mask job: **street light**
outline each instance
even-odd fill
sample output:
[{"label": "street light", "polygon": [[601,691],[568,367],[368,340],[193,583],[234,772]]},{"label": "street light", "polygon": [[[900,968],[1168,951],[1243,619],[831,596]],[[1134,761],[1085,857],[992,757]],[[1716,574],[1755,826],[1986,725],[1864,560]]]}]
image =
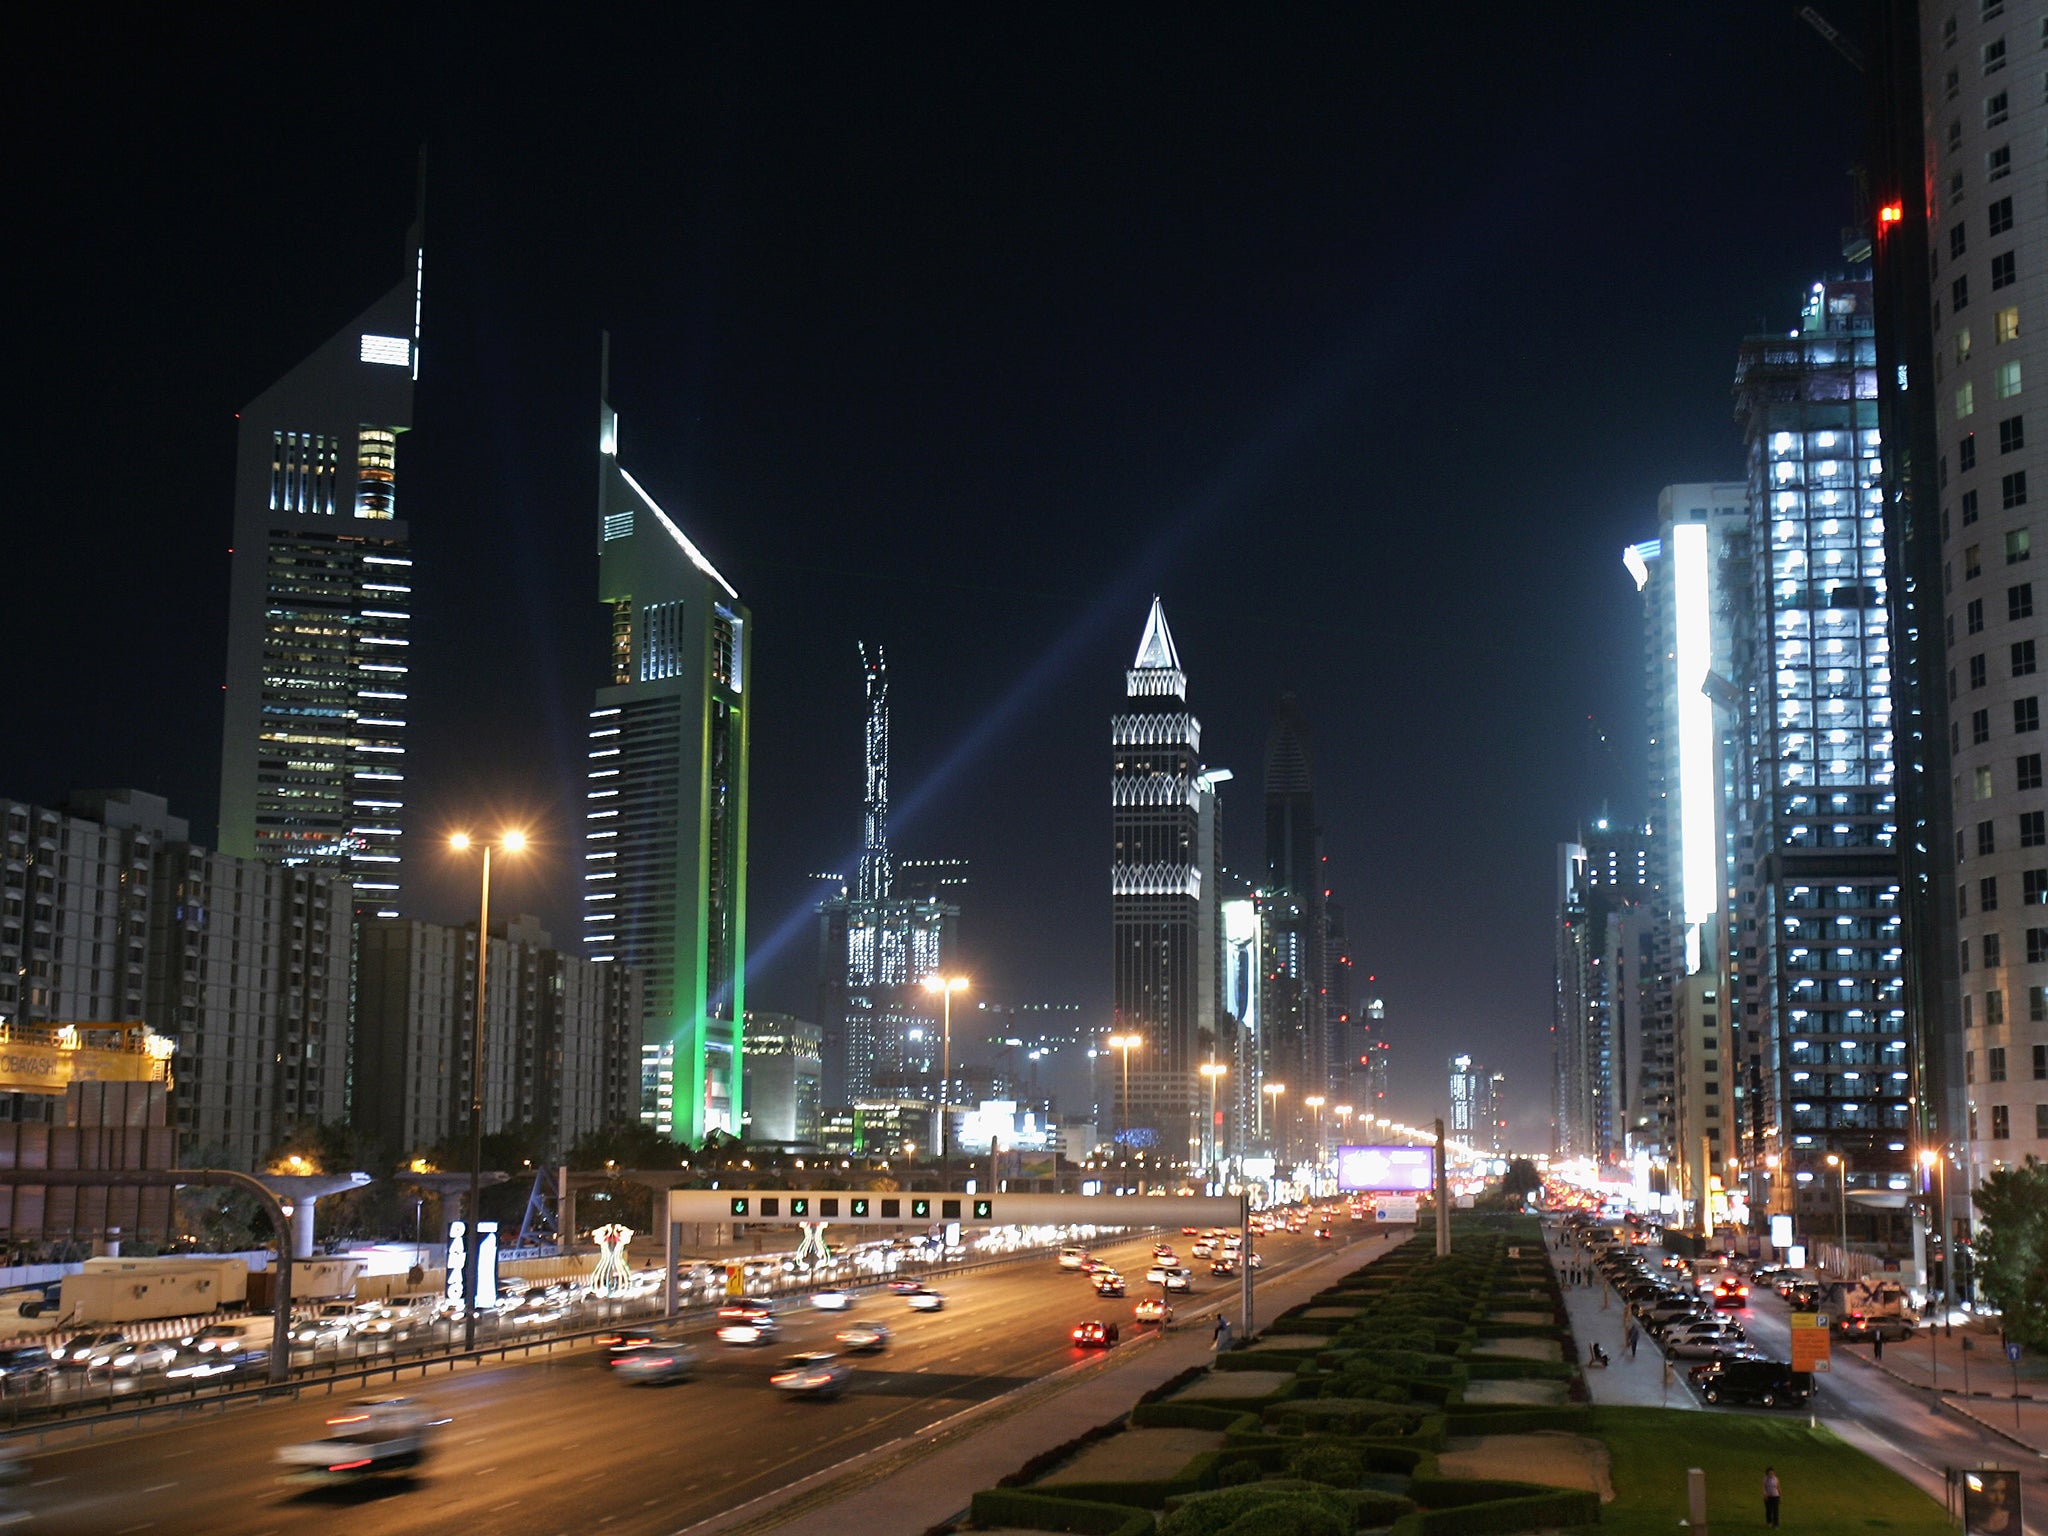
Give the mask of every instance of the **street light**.
[{"label": "street light", "polygon": [[1323,1143],[1320,1126],[1320,1112],[1327,1099],[1321,1095],[1309,1095],[1302,1101],[1312,1109],[1315,1142],[1314,1163],[1319,1192],[1319,1178],[1324,1162]]},{"label": "street light", "polygon": [[1846,1215],[1846,1185],[1847,1163],[1846,1157],[1830,1152],[1825,1158],[1826,1164],[1838,1170],[1838,1204],[1840,1220],[1840,1263],[1846,1277],[1848,1270]]},{"label": "street light", "polygon": [[1208,1079],[1210,1094],[1210,1109],[1208,1131],[1209,1150],[1207,1160],[1212,1166],[1218,1162],[1216,1129],[1217,1121],[1217,1096],[1220,1079],[1228,1073],[1227,1065],[1211,1061],[1198,1067],[1200,1074]]},{"label": "street light", "polygon": [[1285,1162],[1284,1137],[1281,1128],[1279,1099],[1286,1091],[1286,1085],[1282,1083],[1266,1083],[1261,1091],[1273,1099],[1271,1111],[1273,1122],[1274,1141],[1276,1157],[1280,1161]]},{"label": "street light", "polygon": [[1938,1415],[1941,1411],[1938,1363],[1938,1345],[1942,1327],[1947,1325],[1953,1309],[1952,1279],[1954,1271],[1954,1258],[1949,1234],[1946,1195],[1946,1156],[1932,1149],[1922,1149],[1918,1157],[1924,1173],[1934,1171],[1939,1181],[1940,1207],[1936,1227],[1941,1243],[1943,1272],[1941,1325],[1929,1329],[1930,1349],[1930,1373],[1933,1378],[1933,1390],[1930,1400],[1930,1410]]},{"label": "street light", "polygon": [[[491,858],[494,845],[488,840],[474,840],[467,831],[451,835],[450,848],[463,853],[476,845],[482,852],[480,908],[476,960],[475,1009],[470,1104],[472,1166],[467,1214],[469,1223],[465,1309],[465,1350],[474,1349],[480,1280],[480,1214],[483,1119],[483,1063],[484,1059]],[[501,833],[497,847],[507,854],[523,853],[528,843],[524,831],[513,829]]]},{"label": "street light", "polygon": [[1129,1090],[1130,1050],[1142,1047],[1144,1040],[1142,1035],[1135,1033],[1108,1036],[1107,1044],[1122,1053],[1122,1087],[1121,1138],[1125,1140],[1127,1151],[1130,1126],[1129,1115]]},{"label": "street light", "polygon": [[968,978],[957,976],[948,978],[933,974],[925,977],[923,984],[927,990],[939,993],[943,999],[942,1058],[942,1079],[940,1087],[939,1123],[937,1154],[942,1161],[947,1156],[946,1107],[949,1101],[950,1075],[950,999],[954,992],[965,990],[969,984]]}]

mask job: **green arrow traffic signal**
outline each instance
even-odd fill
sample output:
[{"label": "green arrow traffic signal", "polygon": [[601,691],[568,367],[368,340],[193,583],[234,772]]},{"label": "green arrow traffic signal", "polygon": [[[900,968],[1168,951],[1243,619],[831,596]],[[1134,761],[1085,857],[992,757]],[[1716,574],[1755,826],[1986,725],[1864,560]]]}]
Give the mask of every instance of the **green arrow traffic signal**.
[{"label": "green arrow traffic signal", "polygon": [[856,1198],[851,1203],[852,1215],[856,1217],[866,1217],[869,1213],[869,1203],[866,1199]]},{"label": "green arrow traffic signal", "polygon": [[748,1214],[749,1204],[748,1199],[743,1197],[735,1197],[730,1200],[731,1215],[735,1217],[744,1217]]},{"label": "green arrow traffic signal", "polygon": [[929,1219],[931,1207],[930,1199],[913,1199],[911,1203],[911,1212],[913,1219]]},{"label": "green arrow traffic signal", "polygon": [[973,1203],[973,1215],[976,1220],[992,1219],[992,1201],[984,1199],[976,1199]]}]

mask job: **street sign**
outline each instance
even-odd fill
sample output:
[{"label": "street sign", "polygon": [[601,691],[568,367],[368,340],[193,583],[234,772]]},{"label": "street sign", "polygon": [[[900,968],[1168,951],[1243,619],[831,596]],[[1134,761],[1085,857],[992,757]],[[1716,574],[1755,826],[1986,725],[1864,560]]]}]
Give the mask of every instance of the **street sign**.
[{"label": "street sign", "polygon": [[980,1226],[1025,1225],[1170,1226],[1238,1226],[1246,1211],[1242,1197],[1101,1195],[977,1194],[936,1193],[929,1195],[751,1189],[743,1192],[676,1188],[667,1192],[669,1222],[713,1224],[731,1221],[773,1226],[822,1221],[838,1225],[881,1225],[965,1223]]},{"label": "street sign", "polygon": [[2016,1342],[2007,1342],[2006,1347],[2006,1356],[2010,1362],[2017,1363],[2022,1357],[2022,1346]]},{"label": "street sign", "polygon": [[1830,1370],[1831,1348],[1831,1334],[1826,1313],[1795,1313],[1790,1314],[1791,1365],[1795,1371],[1826,1372]]}]

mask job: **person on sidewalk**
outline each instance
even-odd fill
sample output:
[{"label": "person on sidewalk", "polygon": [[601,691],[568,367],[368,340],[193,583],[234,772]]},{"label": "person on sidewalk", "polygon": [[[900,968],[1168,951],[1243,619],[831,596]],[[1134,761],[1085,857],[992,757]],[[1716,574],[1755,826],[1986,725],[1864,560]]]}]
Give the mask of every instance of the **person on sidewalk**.
[{"label": "person on sidewalk", "polygon": [[1881,1364],[1884,1344],[1882,1330],[1873,1332],[1873,1356],[1874,1362]]},{"label": "person on sidewalk", "polygon": [[1211,1345],[1219,1353],[1230,1349],[1231,1326],[1227,1317],[1219,1313],[1217,1317]]},{"label": "person on sidewalk", "polygon": [[1636,1357],[1640,1334],[1640,1329],[1632,1317],[1628,1324],[1625,1335],[1625,1346],[1628,1357],[1632,1362]]},{"label": "person on sidewalk", "polygon": [[1767,1466],[1763,1477],[1763,1496],[1766,1527],[1775,1528],[1779,1527],[1780,1493],[1780,1483],[1773,1467]]}]

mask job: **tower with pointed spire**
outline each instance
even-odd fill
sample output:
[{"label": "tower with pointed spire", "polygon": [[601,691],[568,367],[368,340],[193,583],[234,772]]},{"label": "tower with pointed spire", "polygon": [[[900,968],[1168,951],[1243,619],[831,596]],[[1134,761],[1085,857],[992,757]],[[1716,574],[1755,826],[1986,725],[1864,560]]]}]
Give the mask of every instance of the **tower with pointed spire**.
[{"label": "tower with pointed spire", "polygon": [[1127,1149],[1149,1149],[1169,1164],[1199,1162],[1202,1139],[1198,1116],[1205,1105],[1198,1068],[1217,1050],[1222,978],[1216,783],[1228,774],[1205,772],[1200,762],[1200,723],[1188,708],[1186,677],[1160,599],[1155,595],[1126,685],[1126,705],[1112,720],[1114,1035],[1137,1045],[1103,1046],[1108,1069],[1100,1080],[1100,1117]]},{"label": "tower with pointed spire", "polygon": [[[884,648],[860,647],[866,702],[862,849],[855,881],[821,902],[819,1020],[823,1030],[822,1086],[826,1107],[857,1107],[864,1101],[936,1100],[942,1065],[940,1012],[923,980],[949,963],[956,946],[960,908],[953,898],[964,884],[963,863],[949,860],[930,884],[898,894],[888,831],[890,751],[889,678]],[[905,869],[914,874],[923,867],[912,861]]]},{"label": "tower with pointed spire", "polygon": [[598,689],[590,716],[585,869],[585,942],[590,960],[633,966],[644,974],[641,1119],[665,1135],[696,1144],[713,1130],[738,1133],[742,1122],[745,920],[752,620],[737,592],[619,460],[619,422],[601,375],[598,548],[600,595],[609,625],[609,675]]}]

